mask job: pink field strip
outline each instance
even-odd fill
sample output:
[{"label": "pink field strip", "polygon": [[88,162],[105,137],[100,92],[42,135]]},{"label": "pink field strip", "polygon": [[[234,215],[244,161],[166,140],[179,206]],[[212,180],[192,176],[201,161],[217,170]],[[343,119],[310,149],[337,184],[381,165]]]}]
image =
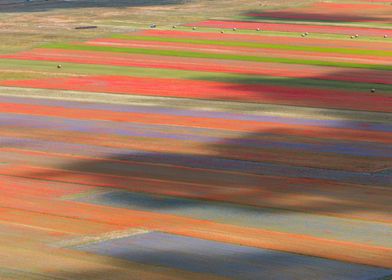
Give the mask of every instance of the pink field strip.
[{"label": "pink field strip", "polygon": [[241,55],[264,56],[282,57],[289,58],[298,58],[302,59],[306,57],[309,57],[313,59],[318,59],[332,61],[345,61],[372,64],[392,64],[392,57],[384,57],[365,55],[343,54],[336,53],[314,52],[271,49],[264,49],[241,47],[236,47],[213,45],[208,45],[183,43],[161,42],[153,42],[148,41],[113,39],[97,39],[85,43],[85,44],[95,46],[108,46],[130,48],[142,48],[147,49],[188,51],[197,52],[204,52],[222,54],[237,54]]},{"label": "pink field strip", "polygon": [[378,22],[384,20],[376,17],[357,16],[341,15],[319,14],[306,12],[300,13],[296,12],[296,13],[288,11],[278,11],[276,12],[254,13],[247,14],[248,16],[260,18],[264,18],[271,19],[269,18],[279,19],[283,19],[306,20],[331,21],[350,22]]},{"label": "pink field strip", "polygon": [[287,32],[311,32],[316,33],[339,34],[353,35],[357,34],[361,36],[383,36],[385,35],[392,36],[392,29],[357,27],[334,26],[322,25],[298,24],[270,23],[268,22],[258,22],[236,21],[228,21],[210,20],[206,20],[206,21],[195,23],[185,25],[188,26],[209,27],[216,28],[233,28],[253,30],[260,28],[264,30],[272,31]]},{"label": "pink field strip", "polygon": [[389,73],[384,71],[357,69],[343,70],[341,68],[303,65],[293,65],[274,63],[265,63],[233,61],[192,58],[187,58],[156,56],[124,54],[101,52],[85,51],[42,49],[37,49],[30,51],[11,55],[1,56],[5,58],[27,60],[48,61],[77,63],[106,65],[136,67],[168,69],[211,72],[216,72],[246,74],[296,78],[304,78],[341,81],[371,83],[392,84],[392,80]]},{"label": "pink field strip", "polygon": [[252,84],[248,85],[219,82],[173,79],[151,78],[140,78],[121,76],[90,76],[88,77],[80,77],[60,78],[7,81],[0,82],[0,85],[10,86],[55,89],[113,93],[130,94],[137,94],[154,96],[175,97],[205,99],[227,100],[289,105],[331,108],[338,108],[375,111],[384,112],[392,112],[392,97],[338,90],[305,88],[259,84]]},{"label": "pink field strip", "polygon": [[373,4],[357,3],[357,4],[318,2],[306,7],[287,9],[275,11],[269,11],[258,13],[256,12],[248,14],[250,16],[264,18],[262,17],[271,18],[296,19],[309,20],[318,20],[316,21],[324,20],[350,22],[378,22],[383,21],[387,22],[391,21],[392,7],[380,4]]},{"label": "pink field strip", "polygon": [[[152,36],[174,38],[183,38],[200,39],[224,41],[239,41],[254,42],[276,44],[311,46],[322,46],[320,47],[330,46],[342,48],[369,49],[378,50],[392,50],[392,43],[389,39],[384,42],[367,42],[355,40],[318,39],[309,37],[305,38],[298,36],[298,38],[294,37],[275,36],[263,35],[262,30],[258,35],[240,34],[233,34],[225,33],[217,35],[217,33],[211,32],[203,32],[195,31],[191,32],[187,31],[171,30],[145,30],[138,32],[138,35],[147,36]],[[129,35],[135,35],[133,33]]]}]

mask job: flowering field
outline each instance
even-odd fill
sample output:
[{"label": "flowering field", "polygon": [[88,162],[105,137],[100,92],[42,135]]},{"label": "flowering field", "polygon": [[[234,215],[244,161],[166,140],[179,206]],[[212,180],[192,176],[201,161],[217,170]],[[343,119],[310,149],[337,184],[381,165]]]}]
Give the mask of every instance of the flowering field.
[{"label": "flowering field", "polygon": [[282,10],[253,11],[234,18],[218,18],[176,26],[114,34],[81,42],[64,42],[44,44],[33,49],[0,55],[0,279],[78,279],[383,279],[392,273],[391,203],[392,159],[392,27],[388,18],[392,6],[382,1],[323,2]]}]

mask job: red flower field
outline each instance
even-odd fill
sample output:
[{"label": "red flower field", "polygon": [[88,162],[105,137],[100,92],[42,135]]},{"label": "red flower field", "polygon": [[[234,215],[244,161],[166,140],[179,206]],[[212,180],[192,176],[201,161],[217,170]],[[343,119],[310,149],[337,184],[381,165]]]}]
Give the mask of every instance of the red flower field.
[{"label": "red flower field", "polygon": [[388,96],[376,96],[372,94],[359,93],[340,90],[329,90],[294,87],[263,85],[243,85],[219,82],[182,80],[177,79],[139,78],[122,76],[91,76],[85,77],[58,78],[14,81],[8,81],[0,82],[0,85],[39,88],[85,91],[144,95],[189,98],[226,100],[241,101],[304,106],[330,108],[348,108],[358,110],[370,110],[382,112],[392,112],[392,98]]}]

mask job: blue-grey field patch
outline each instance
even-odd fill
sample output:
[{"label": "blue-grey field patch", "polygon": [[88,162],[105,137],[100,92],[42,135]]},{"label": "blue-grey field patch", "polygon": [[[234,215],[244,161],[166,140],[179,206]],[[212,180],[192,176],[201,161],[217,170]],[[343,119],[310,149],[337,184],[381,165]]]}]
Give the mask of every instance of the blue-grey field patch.
[{"label": "blue-grey field patch", "polygon": [[392,247],[392,228],[389,224],[316,215],[304,213],[281,210],[244,206],[230,203],[216,202],[148,194],[130,192],[119,190],[87,194],[84,196],[78,196],[77,201],[135,210],[150,211],[166,214],[179,215],[199,219],[232,224],[240,226],[316,236],[320,238],[324,238],[382,246]]},{"label": "blue-grey field patch", "polygon": [[95,254],[99,254],[140,263],[169,267],[193,272],[213,274],[240,280],[253,280],[257,279],[270,280],[280,280],[284,279],[299,280],[309,279],[316,280],[370,280],[391,274],[392,270],[348,263],[275,251],[235,245],[157,232],[144,234],[74,247],[75,249]]}]

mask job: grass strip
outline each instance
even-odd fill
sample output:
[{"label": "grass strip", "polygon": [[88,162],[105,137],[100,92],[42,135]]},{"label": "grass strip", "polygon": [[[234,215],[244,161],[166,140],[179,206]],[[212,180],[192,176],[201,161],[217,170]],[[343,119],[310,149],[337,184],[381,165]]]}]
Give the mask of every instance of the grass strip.
[{"label": "grass strip", "polygon": [[214,53],[198,52],[175,50],[148,49],[140,48],[115,47],[113,46],[97,46],[77,44],[50,44],[42,46],[43,48],[72,50],[94,51],[137,54],[150,55],[154,55],[191,58],[219,59],[226,60],[248,61],[257,62],[283,63],[288,64],[308,65],[347,68],[354,68],[380,70],[392,71],[392,65],[383,65],[367,64],[348,62],[341,62],[303,59],[291,58],[269,57],[255,56],[231,54]]},{"label": "grass strip", "polygon": [[349,54],[360,55],[367,55],[384,57],[385,56],[392,56],[392,51],[386,50],[357,49],[349,48],[333,48],[329,47],[307,46],[294,45],[280,44],[258,43],[254,42],[234,41],[208,40],[202,39],[180,38],[165,37],[151,36],[136,36],[128,35],[116,34],[110,37],[113,38],[127,40],[162,42],[185,43],[193,44],[216,45],[234,47],[246,47],[251,48],[270,49],[274,49],[296,51],[316,52],[329,53]]},{"label": "grass strip", "polygon": [[[263,36],[280,37],[301,38],[301,32],[297,32],[271,31],[264,30],[260,31],[245,29],[238,29],[235,31],[228,29],[209,27],[199,27],[195,30],[190,26],[179,26],[175,29],[177,30],[195,32],[220,33],[223,29],[225,34],[242,34]],[[351,36],[343,34],[319,33],[312,32],[307,38],[311,38],[327,40],[335,40],[352,41]],[[363,42],[374,42],[387,43],[392,45],[391,41],[382,37],[366,36],[361,36],[355,39],[356,41]],[[172,30],[172,28],[168,27],[166,28],[162,28],[159,30]]]},{"label": "grass strip", "polygon": [[179,98],[170,97],[172,98],[154,96],[132,95],[97,93],[76,91],[58,90],[12,87],[4,87],[0,86],[0,97],[14,97],[26,100],[34,98],[53,100],[85,102],[137,106],[157,106],[182,110],[192,110],[196,108],[206,108],[210,111],[227,112],[243,114],[261,115],[310,119],[315,119],[349,121],[374,122],[392,125],[392,114],[386,113],[336,109],[318,108],[270,104],[225,101],[219,100],[210,100]]}]

